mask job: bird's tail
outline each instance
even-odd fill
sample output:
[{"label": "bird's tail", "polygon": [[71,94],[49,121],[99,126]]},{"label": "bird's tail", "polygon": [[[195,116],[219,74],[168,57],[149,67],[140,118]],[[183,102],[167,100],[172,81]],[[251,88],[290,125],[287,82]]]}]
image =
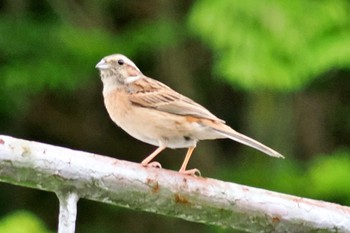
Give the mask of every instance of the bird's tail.
[{"label": "bird's tail", "polygon": [[229,126],[222,124],[221,127],[212,127],[215,131],[223,136],[231,139],[251,147],[261,151],[262,152],[273,157],[281,158],[285,158],[281,154],[270,148],[255,140],[236,131],[229,127]]}]

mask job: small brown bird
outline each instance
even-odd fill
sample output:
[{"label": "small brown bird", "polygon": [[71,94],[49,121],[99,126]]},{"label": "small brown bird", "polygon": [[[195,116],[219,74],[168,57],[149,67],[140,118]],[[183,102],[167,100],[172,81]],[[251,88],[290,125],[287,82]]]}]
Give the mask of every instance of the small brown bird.
[{"label": "small brown bird", "polygon": [[114,54],[103,58],[96,66],[100,71],[100,75],[103,83],[103,89],[104,103],[111,118],[116,124],[133,137],[144,142],[157,146],[158,148],[140,163],[144,166],[162,167],[158,162],[151,162],[153,158],[166,148],[188,148],[187,154],[179,171],[181,173],[191,175],[200,174],[198,169],[185,170],[198,141],[213,139],[228,138],[249,146],[261,151],[271,156],[283,158],[281,154],[266,146],[234,130],[225,124],[225,121],[218,118],[202,106],[187,97],[183,96],[166,85],[158,81],[145,76],[132,61],[125,56],[120,54]]}]

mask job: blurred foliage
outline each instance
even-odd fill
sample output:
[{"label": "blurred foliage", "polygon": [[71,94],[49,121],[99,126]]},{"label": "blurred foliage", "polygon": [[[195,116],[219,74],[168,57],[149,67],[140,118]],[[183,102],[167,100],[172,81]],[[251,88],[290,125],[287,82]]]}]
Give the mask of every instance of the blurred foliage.
[{"label": "blurred foliage", "polygon": [[[203,104],[234,128],[267,144],[286,156],[285,160],[267,158],[260,153],[228,140],[201,142],[190,162],[190,167],[198,167],[205,176],[292,194],[350,205],[349,192],[350,122],[349,94],[350,78],[350,2],[346,0],[327,1],[297,0],[238,1],[222,0],[136,1],[93,0],[67,1],[4,0],[0,2],[0,111],[0,133],[113,156],[133,161],[140,161],[155,148],[129,137],[112,123],[104,109],[98,72],[94,67],[101,58],[111,53],[122,53],[130,57],[146,75],[158,79]],[[228,232],[232,231],[152,214],[81,200],[79,204],[77,232],[109,233],[117,231],[138,233],[145,232]],[[16,209],[26,209],[34,212],[52,229],[56,229],[58,204],[55,195],[0,183],[0,216]],[[158,158],[165,168],[178,169],[186,150],[167,150]],[[20,212],[7,217],[18,223],[32,214]],[[217,75],[230,82],[229,86],[217,81]],[[0,221],[0,232],[11,232],[3,229],[4,220]],[[44,232],[43,225],[37,232]]]},{"label": "blurred foliage", "polygon": [[43,223],[38,217],[27,211],[16,211],[0,219],[0,232],[7,233],[49,233],[52,231],[48,231]]},{"label": "blurred foliage", "polygon": [[[79,84],[88,78],[94,63],[99,50],[107,52],[106,45],[110,45],[111,40],[106,34],[89,32],[76,28],[74,29],[67,25],[63,25],[52,23],[45,21],[36,22],[29,19],[18,20],[9,18],[2,17],[0,21],[0,50],[3,64],[0,69],[2,74],[3,85],[1,86],[0,99],[2,107],[1,110],[3,114],[7,113],[11,115],[17,113],[21,109],[26,109],[27,103],[27,99],[30,95],[46,89],[67,90],[73,90]],[[76,46],[72,46],[75,41]],[[102,44],[106,46],[98,46]]]},{"label": "blurred foliage", "polygon": [[221,0],[216,1],[206,0],[201,0],[196,2],[190,15],[189,24],[193,31],[215,50],[216,58],[214,65],[214,72],[232,83],[248,90],[261,89],[292,90],[299,89],[310,83],[314,79],[320,77],[324,72],[336,68],[345,68],[350,69],[350,19],[349,15],[350,9],[350,2],[346,0],[329,1],[297,0],[293,1],[285,0],[270,0],[266,1],[254,0],[241,1]]},{"label": "blurred foliage", "polygon": [[[222,172],[219,176],[226,180],[234,180],[239,183],[246,184],[257,187],[273,190],[278,190],[284,193],[294,194],[298,196],[314,198],[321,200],[328,200],[333,202],[337,202],[341,201],[344,205],[350,205],[350,189],[349,182],[350,160],[350,153],[349,149],[340,149],[331,154],[321,154],[316,156],[316,159],[303,164],[296,160],[284,161],[258,161],[263,159],[257,158],[255,163],[243,164],[235,169],[232,174],[229,167],[221,170]],[[264,172],[267,168],[269,172]]]},{"label": "blurred foliage", "polygon": [[46,89],[61,90],[74,90],[85,84],[95,70],[94,67],[98,60],[106,55],[120,51],[131,56],[137,53],[145,52],[151,48],[160,49],[172,41],[172,45],[182,38],[175,37],[175,32],[179,26],[165,20],[149,22],[138,25],[117,35],[113,35],[101,29],[91,29],[81,28],[68,24],[57,23],[56,21],[35,21],[29,18],[19,20],[8,17],[0,17],[0,60],[2,64],[0,68],[3,83],[0,87],[0,114],[14,114],[21,109],[26,109],[26,99],[30,95]]},{"label": "blurred foliage", "polygon": [[350,160],[350,150],[339,150],[330,155],[322,155],[312,163],[312,165],[309,170],[307,176],[310,182],[307,182],[310,184],[312,191],[307,195],[311,195],[320,199],[328,199],[334,202],[338,202],[339,200],[343,200],[345,204],[350,206],[350,187],[349,182]]}]

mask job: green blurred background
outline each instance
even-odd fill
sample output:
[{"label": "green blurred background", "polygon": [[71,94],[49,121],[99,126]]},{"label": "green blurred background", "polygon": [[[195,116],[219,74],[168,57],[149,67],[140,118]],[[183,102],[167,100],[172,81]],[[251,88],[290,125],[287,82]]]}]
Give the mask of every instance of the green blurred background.
[{"label": "green blurred background", "polygon": [[[129,1],[109,0],[0,0],[0,133],[138,162],[153,151],[154,147],[135,140],[114,125],[103,106],[102,87],[98,72],[94,67],[101,58],[112,53],[123,53],[134,61],[145,75],[155,78],[201,103],[235,129],[263,142],[285,155],[285,160],[270,158],[256,151],[229,140],[200,142],[188,168],[198,167],[204,176],[350,206],[350,0],[264,0],[233,1],[229,0],[159,0]],[[228,232],[232,231],[153,214],[130,210],[89,201],[81,200],[78,208],[77,232],[96,233],[125,232],[129,233],[160,232]],[[55,232],[57,223],[58,201],[54,194],[0,183],[0,233]],[[166,169],[178,169],[184,157],[185,150],[166,150],[158,159]]]}]

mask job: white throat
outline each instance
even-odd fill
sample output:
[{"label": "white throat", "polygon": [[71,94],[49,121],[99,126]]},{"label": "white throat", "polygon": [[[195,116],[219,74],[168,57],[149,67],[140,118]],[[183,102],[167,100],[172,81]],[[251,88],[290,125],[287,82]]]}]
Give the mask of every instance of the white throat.
[{"label": "white throat", "polygon": [[115,82],[116,81],[110,78],[104,78],[106,79],[102,79],[103,87],[103,96],[105,96],[110,92],[114,90],[118,87],[118,84]]}]

